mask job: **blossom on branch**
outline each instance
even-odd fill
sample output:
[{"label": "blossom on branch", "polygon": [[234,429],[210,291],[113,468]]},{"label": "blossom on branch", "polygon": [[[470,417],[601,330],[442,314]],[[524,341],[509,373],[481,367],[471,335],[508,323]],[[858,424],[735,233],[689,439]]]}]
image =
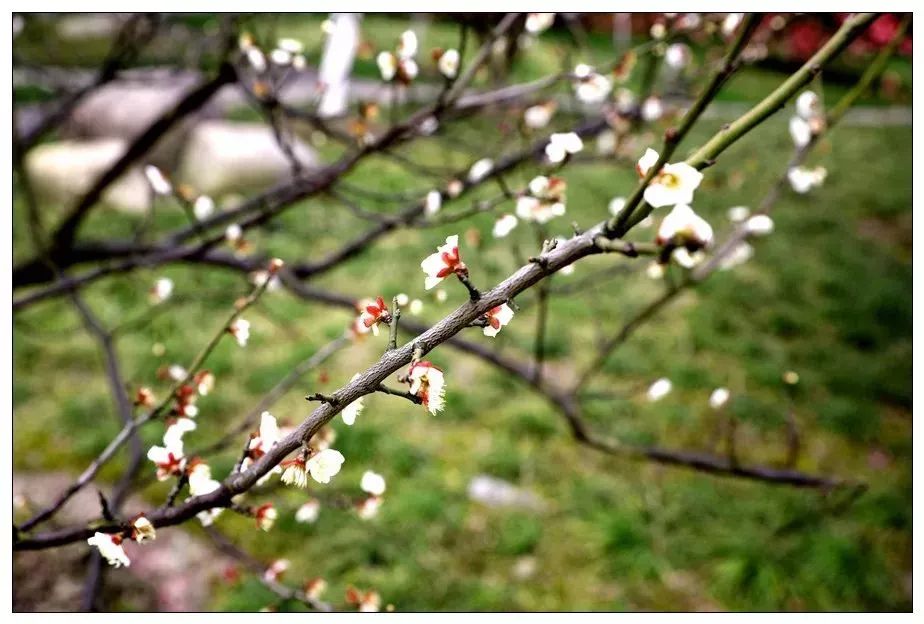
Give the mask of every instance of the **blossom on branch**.
[{"label": "blossom on branch", "polygon": [[[356,418],[362,411],[364,407],[364,397],[359,397],[344,408],[340,414],[345,425],[352,426],[355,422]],[[351,382],[360,377],[359,372],[351,378]]]},{"label": "blossom on branch", "polygon": [[444,376],[442,370],[427,361],[421,361],[412,365],[408,374],[408,379],[411,383],[410,392],[421,399],[423,405],[434,415],[444,408]]},{"label": "blossom on branch", "polygon": [[460,55],[458,50],[454,49],[449,49],[445,51],[440,51],[436,58],[438,69],[443,76],[448,79],[454,79],[457,75],[460,63]]},{"label": "blossom on branch", "polygon": [[310,457],[307,461],[305,466],[307,470],[316,481],[323,484],[329,483],[332,477],[340,471],[341,467],[345,460],[344,456],[338,451],[329,448],[321,451]]},{"label": "blossom on branch", "polygon": [[119,535],[114,535],[98,532],[86,541],[91,546],[98,548],[100,554],[112,567],[130,566],[130,561],[124,551],[122,544],[123,538]]},{"label": "blossom on branch", "polygon": [[764,236],[773,232],[774,228],[774,222],[767,214],[759,214],[751,217],[745,222],[745,227],[748,235],[755,236]]},{"label": "blossom on branch", "polygon": [[147,458],[155,464],[156,468],[156,477],[158,481],[162,481],[166,480],[172,476],[182,474],[185,464],[185,458],[183,454],[183,447],[182,440],[175,436],[169,438],[165,435],[165,446],[152,446],[147,453]]},{"label": "blossom on branch", "polygon": [[686,247],[690,252],[711,245],[713,238],[713,231],[709,223],[697,215],[690,206],[683,204],[678,204],[663,219],[658,230],[656,241],[659,245],[671,244],[677,247]]},{"label": "blossom on branch", "polygon": [[437,248],[437,252],[424,259],[421,263],[421,268],[426,275],[425,282],[425,289],[430,290],[440,283],[444,279],[452,274],[467,275],[468,269],[461,259],[458,244],[458,235],[447,236],[445,243]]},{"label": "blossom on branch", "polygon": [[802,194],[808,193],[812,189],[822,185],[827,175],[827,170],[823,167],[817,167],[812,169],[799,166],[790,168],[787,173],[787,178],[791,186],[795,192]]},{"label": "blossom on branch", "polygon": [[143,543],[147,541],[152,541],[156,539],[156,531],[154,525],[143,515],[137,518],[132,524],[132,539],[138,543]]},{"label": "blossom on branch", "polygon": [[227,330],[236,340],[241,348],[246,347],[250,334],[250,322],[242,318],[238,318],[233,321]]},{"label": "blossom on branch", "polygon": [[[685,163],[667,164],[654,176],[644,192],[644,198],[647,203],[655,208],[679,204],[688,204],[692,202],[695,189],[699,186],[703,178],[703,174],[693,167]],[[641,178],[648,174],[649,169],[657,163],[659,156],[657,152],[649,148],[638,162],[637,170]]]},{"label": "blossom on branch", "polygon": [[283,471],[280,478],[282,482],[288,485],[293,485],[300,488],[305,488],[308,484],[308,477],[306,469],[306,459],[302,454],[294,459],[281,462]]},{"label": "blossom on branch", "polygon": [[491,309],[485,315],[488,323],[483,329],[484,336],[495,337],[503,327],[507,325],[514,316],[514,311],[506,302]]},{"label": "blossom on branch", "polygon": [[382,297],[378,296],[375,301],[365,306],[360,316],[361,321],[365,327],[371,329],[372,333],[377,336],[379,332],[378,327],[379,322],[387,324],[391,321],[391,314]]},{"label": "blossom on branch", "polygon": [[493,170],[493,161],[487,158],[483,158],[475,162],[471,167],[467,176],[470,183],[477,183],[486,177]]}]

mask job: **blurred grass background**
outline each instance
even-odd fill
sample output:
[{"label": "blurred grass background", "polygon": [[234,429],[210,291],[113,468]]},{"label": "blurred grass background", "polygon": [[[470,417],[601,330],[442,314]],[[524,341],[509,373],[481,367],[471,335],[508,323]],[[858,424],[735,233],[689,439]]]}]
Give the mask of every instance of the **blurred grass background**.
[{"label": "blurred grass background", "polygon": [[[717,423],[706,402],[713,387],[726,384],[733,394],[729,411],[738,423],[738,453],[745,462],[779,463],[785,455],[786,414],[791,405],[781,375],[795,369],[801,378],[791,401],[804,438],[798,468],[865,480],[870,489],[853,503],[818,493],[726,479],[604,456],[573,443],[562,420],[539,396],[480,361],[441,346],[430,358],[447,371],[447,410],[435,418],[395,397],[371,396],[354,428],[333,422],[346,465],[329,486],[313,486],[308,493],[358,495],[361,472],[373,468],[389,480],[385,503],[374,521],[325,506],[316,525],[297,524],[291,515],[307,494],[293,489],[251,494],[250,501],[273,500],[283,513],[268,534],[255,532],[251,521],[226,512],[217,525],[261,559],[289,558],[288,581],[322,575],[336,598],[348,584],[375,589],[398,610],[909,610],[911,606],[911,128],[844,126],[823,141],[809,161],[829,169],[825,186],[806,196],[786,192],[775,210],[776,233],[756,242],[755,258],[683,295],[614,354],[593,386],[618,398],[588,402],[587,413],[594,426],[625,441],[706,449]],[[62,300],[39,304],[14,317],[14,466],[17,471],[81,470],[118,431],[98,351],[69,304]],[[162,364],[188,362],[248,287],[245,277],[215,269],[170,266],[102,280],[85,291],[87,301],[109,327],[137,317],[145,320],[118,338],[127,379],[165,391],[154,375]],[[297,363],[343,331],[351,316],[277,292],[268,294],[247,317],[254,325],[246,350],[225,339],[207,364],[217,377],[216,392],[200,400],[199,428],[186,437],[190,448],[213,441]],[[426,301],[422,320],[435,322],[464,300],[464,291],[447,283],[448,301],[440,304],[424,291],[418,262],[449,234],[465,234],[462,253],[478,286],[495,284],[533,251],[535,235],[521,224],[504,243],[491,238],[494,215],[481,215],[457,225],[394,233],[349,263],[317,279],[317,285],[358,297],[403,292]],[[629,266],[632,271],[612,274],[578,295],[551,298],[548,373],[568,377],[586,361],[603,328],[612,331],[659,292],[660,285],[644,275],[644,261],[597,256],[581,262],[573,275],[553,277],[553,286],[566,286],[606,267]],[[720,238],[731,229],[724,214],[731,205],[756,205],[781,171],[792,147],[782,112],[723,155],[697,192],[695,209],[712,223]],[[290,260],[318,257],[368,226],[331,200],[314,197],[290,208],[269,231],[252,236],[258,250]],[[599,162],[568,166],[568,216],[549,224],[553,235],[568,235],[570,220],[587,227],[604,217],[610,197],[628,194],[636,177],[631,165]],[[271,410],[280,419],[297,423],[311,411],[304,394],[334,390],[378,358],[387,338],[383,335],[352,346],[312,373]],[[449,140],[425,139],[402,152],[420,162],[451,168],[467,167],[473,157],[452,143],[486,145],[490,157],[517,147],[497,134],[495,118],[449,125]],[[544,513],[490,509],[467,499],[466,486],[483,472],[532,490],[550,503]],[[382,191],[426,191],[434,184],[376,157],[348,176],[349,182]],[[211,609],[256,610],[274,599],[254,578],[238,582],[216,584]],[[519,298],[522,309],[493,344],[527,359],[535,327],[534,295]],[[96,237],[128,235],[137,217],[97,209],[83,231]],[[552,32],[528,54],[541,68],[517,65],[517,80],[547,71],[557,54]],[[759,97],[773,86],[761,73],[746,72],[729,85],[727,97]],[[407,22],[367,16],[363,34],[387,48]],[[255,25],[310,42],[317,35],[317,17]],[[160,275],[175,280],[175,296],[148,318],[147,290]],[[31,255],[23,205],[14,201],[14,259]],[[658,403],[646,403],[643,390],[661,375],[674,381],[674,392]],[[165,201],[155,210],[157,228],[177,226],[186,220],[180,208]],[[453,45],[454,29],[434,23],[420,46]],[[680,148],[683,153],[709,137],[721,123],[704,121]],[[219,478],[234,466],[236,447],[208,460]],[[539,171],[529,163],[510,176],[512,187],[523,186]],[[168,484],[154,484],[143,493],[154,504],[164,499]],[[157,443],[163,431],[156,423],[142,431],[147,444]],[[117,463],[102,470],[101,481],[115,481],[122,468]],[[564,129],[574,120],[559,114],[554,123]],[[445,204],[444,211],[467,206],[467,199]],[[386,211],[398,209],[364,201],[364,207]],[[652,230],[637,230],[638,240],[653,238]],[[473,329],[471,340],[489,341]]]}]

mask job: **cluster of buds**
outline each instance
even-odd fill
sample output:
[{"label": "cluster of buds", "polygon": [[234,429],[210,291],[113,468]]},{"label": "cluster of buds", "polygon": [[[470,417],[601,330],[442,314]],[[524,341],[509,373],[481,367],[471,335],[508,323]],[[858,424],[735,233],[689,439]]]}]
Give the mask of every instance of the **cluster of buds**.
[{"label": "cluster of buds", "polygon": [[278,40],[275,49],[271,52],[270,57],[271,61],[276,65],[282,67],[291,67],[296,70],[303,70],[306,66],[306,60],[304,54],[304,46],[300,41],[290,38],[283,38]]},{"label": "cluster of buds", "polygon": [[537,176],[530,181],[528,188],[529,194],[519,197],[516,204],[516,215],[521,219],[543,224],[556,217],[564,215],[566,211],[565,201],[567,185],[564,179],[557,177]]},{"label": "cluster of buds", "polygon": [[821,186],[825,181],[827,174],[827,170],[822,165],[814,168],[808,168],[800,166],[796,166],[789,169],[787,173],[787,178],[793,190],[799,194],[803,194],[807,193],[814,188]]},{"label": "cluster of buds", "polygon": [[383,81],[388,82],[394,81],[406,85],[411,83],[416,77],[418,73],[418,66],[414,58],[418,49],[418,43],[416,35],[413,31],[409,30],[402,33],[397,44],[394,52],[388,51],[383,51],[378,54],[376,61]]}]

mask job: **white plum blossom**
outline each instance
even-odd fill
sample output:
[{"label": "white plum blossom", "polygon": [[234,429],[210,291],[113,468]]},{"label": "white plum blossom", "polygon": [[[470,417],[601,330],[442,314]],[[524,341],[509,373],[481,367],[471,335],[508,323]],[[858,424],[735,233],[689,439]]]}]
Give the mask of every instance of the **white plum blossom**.
[{"label": "white plum blossom", "polygon": [[306,462],[304,458],[300,457],[293,460],[282,462],[283,471],[280,478],[283,483],[301,488],[307,487],[308,483],[308,476],[306,468]]},{"label": "white plum blossom", "polygon": [[225,237],[226,241],[232,244],[235,244],[241,241],[243,235],[243,231],[240,225],[235,223],[231,223],[233,224],[228,225],[225,231]]},{"label": "white plum blossom", "polygon": [[809,169],[800,166],[790,168],[787,173],[788,181],[795,192],[802,194],[808,193],[811,189],[822,185],[828,173],[824,167],[817,167],[813,169]]},{"label": "white plum blossom", "polygon": [[440,55],[437,64],[440,72],[446,79],[454,79],[458,72],[460,61],[460,55],[457,49],[448,49]]},{"label": "white plum blossom", "polygon": [[773,232],[774,228],[774,222],[768,215],[762,214],[758,214],[751,217],[746,221],[745,226],[747,233],[752,236],[764,236]]},{"label": "white plum blossom", "polygon": [[442,201],[442,195],[438,190],[433,190],[428,192],[425,199],[424,208],[424,213],[428,216],[435,215],[441,209]]},{"label": "white plum blossom", "polygon": [[643,101],[640,112],[642,119],[649,122],[658,120],[664,115],[664,107],[661,99],[655,96],[650,96]]},{"label": "white plum blossom", "polygon": [[287,50],[276,48],[270,52],[270,61],[276,65],[283,66],[291,65],[293,59],[293,54]]},{"label": "white plum blossom", "polygon": [[736,30],[741,22],[743,17],[743,13],[729,13],[723,21],[721,29],[722,34],[726,37],[730,37]]},{"label": "white plum blossom", "polygon": [[421,268],[426,275],[425,282],[425,289],[430,290],[448,276],[454,273],[466,273],[467,269],[460,256],[458,245],[458,235],[447,236],[445,243],[437,248],[437,252],[424,259],[421,263]]},{"label": "white plum blossom", "polygon": [[267,62],[264,53],[258,48],[254,46],[250,46],[245,49],[245,54],[248,62],[253,69],[258,73],[262,73],[266,71],[267,67]]},{"label": "white plum blossom", "polygon": [[382,51],[376,56],[376,61],[382,80],[389,83],[395,76],[397,72],[398,60],[396,56],[390,52]]},{"label": "white plum blossom", "polygon": [[[186,499],[187,501],[194,497],[208,494],[216,490],[221,486],[220,482],[211,478],[211,472],[208,465],[201,461],[195,463],[187,472],[190,497]],[[210,509],[199,512],[197,516],[203,526],[210,526],[214,521],[224,510],[220,507]]]},{"label": "white plum blossom", "polygon": [[215,204],[211,197],[203,194],[196,199],[193,205],[193,211],[196,218],[201,221],[204,220],[213,214],[215,208]]},{"label": "white plum blossom", "polygon": [[[692,202],[695,189],[699,186],[703,178],[703,174],[693,167],[685,163],[667,164],[654,176],[644,192],[644,198],[647,203],[655,208],[679,204],[688,204]],[[637,169],[640,175],[645,176],[648,171],[658,161],[658,153],[649,148],[638,162]]]},{"label": "white plum blossom", "polygon": [[281,577],[290,567],[290,562],[285,559],[278,559],[273,561],[270,565],[264,572],[263,576],[264,580],[271,582],[275,581]]},{"label": "white plum blossom", "polygon": [[295,514],[295,520],[300,523],[305,523],[310,524],[315,522],[319,516],[321,506],[319,501],[315,499],[309,499],[298,508]]},{"label": "white plum blossom", "polygon": [[672,388],[672,382],[666,378],[660,378],[653,383],[649,388],[647,392],[647,397],[649,401],[654,402],[661,399],[671,392]]},{"label": "white plum blossom", "polygon": [[373,518],[377,515],[382,503],[382,498],[379,496],[369,496],[361,501],[356,507],[358,516],[363,520],[368,520]]},{"label": "white plum blossom", "polygon": [[513,214],[505,214],[495,221],[493,228],[492,233],[495,238],[505,238],[518,224],[518,219]]},{"label": "white plum blossom", "polygon": [[575,93],[577,98],[582,102],[589,104],[597,104],[603,102],[609,95],[612,88],[612,83],[609,78],[593,71],[589,66],[581,64],[575,67],[574,73],[577,78],[575,85]]},{"label": "white plum blossom", "polygon": [[556,164],[564,161],[567,156],[575,154],[581,151],[583,147],[583,142],[578,134],[572,132],[567,133],[552,133],[549,144],[545,147],[545,153],[547,158],[550,163]]},{"label": "white plum blossom", "polygon": [[325,449],[309,458],[306,463],[306,469],[317,482],[325,484],[330,482],[331,478],[339,472],[345,460],[344,456],[340,452],[333,449]]},{"label": "white plum blossom", "polygon": [[368,300],[361,304],[362,310],[360,317],[363,326],[370,329],[374,335],[378,336],[379,332],[378,323],[388,323],[391,319],[391,314],[382,297],[378,296],[373,302]]},{"label": "white plum blossom", "polygon": [[717,410],[723,407],[727,402],[730,397],[730,393],[728,389],[723,387],[719,387],[712,392],[709,398],[709,404],[713,409]]},{"label": "white plum blossom", "polygon": [[288,52],[292,54],[301,54],[304,50],[304,45],[298,40],[291,38],[282,38],[277,41],[277,48]]},{"label": "white plum blossom", "polygon": [[100,554],[112,567],[130,566],[130,561],[124,551],[122,544],[122,537],[119,535],[112,535],[99,532],[95,532],[93,536],[87,540],[88,545],[97,547]]},{"label": "white plum blossom", "polygon": [[806,146],[811,141],[812,135],[812,130],[808,121],[799,116],[795,116],[790,119],[789,126],[789,132],[795,146],[800,148]]},{"label": "white plum blossom", "polygon": [[174,288],[174,283],[170,278],[162,277],[157,279],[154,285],[149,292],[149,298],[152,304],[159,304],[170,298]]},{"label": "white plum blossom", "polygon": [[153,446],[148,450],[147,458],[155,464],[156,468],[156,476],[158,481],[164,481],[172,476],[181,474],[185,465],[185,458],[183,452],[183,444],[181,438],[174,435],[168,438],[165,434],[164,442],[166,446]]},{"label": "white plum blossom", "polygon": [[554,101],[550,101],[543,104],[538,104],[527,108],[524,112],[524,122],[527,127],[533,129],[540,129],[546,127],[549,123],[557,107]]},{"label": "white plum blossom", "polygon": [[475,162],[471,167],[468,173],[468,178],[469,182],[474,183],[478,182],[485,178],[493,169],[493,161],[487,158],[483,158]]},{"label": "white plum blossom", "polygon": [[734,223],[739,223],[745,221],[750,215],[750,209],[745,206],[736,206],[728,209],[727,215],[729,220]]},{"label": "white plum blossom", "polygon": [[132,539],[140,544],[149,541],[154,541],[156,538],[156,530],[154,526],[146,517],[142,515],[137,518],[132,524]]},{"label": "white plum blossom", "polygon": [[627,199],[621,196],[619,197],[615,197],[610,201],[608,205],[608,209],[611,215],[617,216],[621,213],[625,206]]},{"label": "white plum blossom", "polygon": [[819,97],[813,91],[805,91],[797,97],[795,105],[797,115],[801,118],[807,121],[817,117],[821,114],[821,103]]},{"label": "white plum blossom", "polygon": [[526,31],[534,35],[539,34],[552,26],[555,18],[555,13],[528,13],[525,24]]},{"label": "white plum blossom", "polygon": [[644,154],[638,161],[636,166],[636,170],[640,178],[643,177],[647,174],[648,170],[656,164],[659,158],[659,153],[650,148],[647,148]]},{"label": "white plum blossom", "polygon": [[272,503],[266,503],[255,510],[254,515],[256,522],[258,528],[264,531],[269,531],[272,527],[279,514]]},{"label": "white plum blossom", "polygon": [[241,318],[239,318],[234,320],[228,328],[229,332],[235,339],[241,348],[246,347],[250,334],[250,322]]},{"label": "white plum blossom", "polygon": [[396,50],[396,51],[400,59],[410,59],[416,55],[418,48],[418,40],[414,31],[410,30],[406,30],[400,35]]},{"label": "white plum blossom", "polygon": [[514,315],[514,311],[506,302],[493,308],[486,313],[487,324],[483,329],[484,335],[490,337],[496,337],[500,330],[510,322]]},{"label": "white plum blossom", "polygon": [[163,437],[165,447],[169,449],[178,449],[182,455],[183,444],[182,439],[184,434],[196,429],[196,422],[189,418],[179,418],[169,425]]},{"label": "white plum blossom", "polygon": [[147,165],[144,169],[144,173],[153,191],[159,195],[170,195],[172,192],[172,185],[159,168],[153,165]]},{"label": "white plum blossom", "polygon": [[541,224],[548,222],[555,217],[564,215],[566,211],[565,200],[566,183],[563,179],[556,177],[536,176],[529,184],[529,195],[525,195],[518,198],[516,206],[516,216],[526,221],[534,221]]},{"label": "white plum blossom", "polygon": [[684,68],[690,62],[692,55],[688,45],[681,43],[676,43],[668,46],[665,52],[664,57],[665,63],[671,68],[677,70]]},{"label": "white plum blossom", "polygon": [[701,263],[706,257],[702,251],[690,252],[686,247],[680,247],[673,250],[671,257],[679,266],[687,269],[691,269]]},{"label": "white plum blossom", "polygon": [[753,256],[754,251],[752,246],[746,242],[741,242],[736,246],[720,260],[719,267],[720,270],[729,270],[746,262]]},{"label": "white plum blossom", "polygon": [[411,368],[408,375],[411,384],[410,392],[420,398],[424,406],[434,415],[444,408],[444,387],[445,383],[443,371],[428,361],[421,361],[414,364]]},{"label": "white plum blossom", "polygon": [[711,245],[713,238],[713,231],[709,223],[697,215],[690,206],[683,204],[677,204],[664,218],[659,227],[656,240],[661,245],[671,242],[675,245],[697,248]]},{"label": "white plum blossom", "polygon": [[[360,414],[364,407],[364,397],[359,397],[344,408],[340,414],[345,425],[351,426],[355,423],[356,417]],[[351,382],[356,380],[361,375],[358,373],[351,378]]]},{"label": "white plum blossom", "polygon": [[252,438],[248,446],[248,450],[255,451],[258,458],[267,452],[282,438],[279,429],[276,418],[268,411],[261,412],[261,420],[259,428],[259,435]]},{"label": "white plum blossom", "polygon": [[375,496],[380,496],[386,491],[386,483],[384,477],[381,475],[372,471],[365,471],[361,478],[360,488],[365,492]]}]

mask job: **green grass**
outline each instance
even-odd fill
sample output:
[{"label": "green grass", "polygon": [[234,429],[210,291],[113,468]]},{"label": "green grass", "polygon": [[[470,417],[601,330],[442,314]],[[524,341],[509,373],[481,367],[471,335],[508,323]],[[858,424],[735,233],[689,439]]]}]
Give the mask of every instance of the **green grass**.
[{"label": "green grass", "polygon": [[[394,397],[372,396],[354,428],[333,422],[346,463],[330,486],[311,488],[322,496],[358,496],[361,472],[373,468],[389,480],[385,503],[377,519],[365,523],[348,511],[325,506],[316,525],[298,525],[290,516],[307,494],[290,490],[255,491],[248,501],[274,500],[283,513],[274,531],[257,534],[250,520],[226,512],[217,524],[260,559],[290,558],[289,582],[322,575],[331,583],[329,597],[338,604],[347,585],[376,589],[397,610],[909,610],[911,562],[911,134],[907,128],[841,128],[821,144],[809,163],[826,165],[830,174],[824,187],[802,197],[786,191],[775,210],[776,233],[755,243],[756,257],[733,271],[720,273],[661,312],[609,360],[591,388],[615,397],[587,401],[587,416],[597,429],[629,441],[692,449],[707,448],[717,423],[705,401],[718,384],[732,389],[729,411],[738,422],[739,454],[749,461],[775,464],[785,456],[785,417],[790,404],[780,375],[791,368],[802,377],[791,401],[803,435],[799,469],[863,479],[870,489],[850,505],[841,497],[715,477],[605,456],[572,442],[561,419],[542,399],[481,361],[440,346],[430,357],[447,371],[447,412],[435,417]],[[102,449],[117,428],[98,350],[65,300],[42,303],[14,317],[14,466],[18,470],[80,469]],[[177,284],[174,300],[117,342],[129,382],[166,389],[154,376],[161,364],[188,362],[248,287],[241,275],[171,266],[100,281],[86,291],[86,299],[109,327],[147,313],[146,290],[160,274]],[[344,330],[350,315],[279,293],[268,294],[247,317],[254,325],[246,351],[225,339],[207,363],[218,377],[216,392],[200,401],[199,428],[186,439],[189,447],[205,445],[237,419],[291,367]],[[522,225],[510,235],[518,253],[490,238],[493,215],[482,215],[460,224],[419,231],[396,231],[348,264],[318,279],[316,284],[357,297],[402,292],[425,300],[424,321],[436,321],[464,300],[463,290],[448,283],[449,301],[439,304],[424,289],[418,262],[450,233],[463,234],[463,254],[477,286],[494,285],[534,251],[535,235]],[[659,285],[644,275],[645,262],[607,256],[582,260],[573,276],[552,278],[556,287],[616,264],[640,269],[608,278],[580,295],[552,298],[549,370],[566,378],[582,367],[604,327],[612,330],[658,293]],[[791,148],[782,114],[729,150],[707,174],[694,204],[722,236],[730,230],[724,214],[730,205],[754,205],[780,172]],[[319,257],[368,225],[324,199],[309,199],[289,209],[272,233],[253,237],[258,249],[290,260]],[[551,235],[568,235],[572,219],[587,227],[605,216],[608,199],[628,192],[636,177],[630,166],[599,162],[568,167],[568,216],[550,224]],[[298,422],[310,412],[304,394],[334,390],[380,357],[386,338],[380,335],[349,348],[315,371],[271,410],[282,420]],[[537,514],[486,508],[467,499],[466,486],[479,473],[491,474],[535,491],[549,506]],[[380,190],[426,190],[430,183],[378,157],[351,174],[351,182]],[[274,600],[260,584],[247,577],[240,584],[215,587],[210,609],[256,610]],[[494,344],[526,359],[533,345],[534,295],[520,296],[521,311]],[[517,147],[490,119],[450,126],[445,132],[498,154]],[[474,158],[429,138],[406,154],[430,165],[462,167]],[[98,209],[84,231],[98,237],[130,233],[135,217]],[[30,255],[23,206],[14,203],[14,257]],[[663,375],[674,380],[674,393],[654,405],[642,399],[648,383]],[[184,220],[176,206],[158,205],[156,226],[168,229]],[[236,459],[237,447],[208,461],[222,478]],[[703,123],[680,149],[692,149],[718,127]],[[511,186],[524,185],[538,170],[530,164],[510,176]],[[162,501],[168,486],[156,483],[144,492],[153,505]],[[514,572],[530,557],[536,565],[527,580]],[[156,423],[143,431],[148,443],[163,432]],[[102,479],[115,481],[120,465],[103,470]],[[887,457],[885,468],[873,467],[873,452]],[[363,207],[387,212],[397,208],[370,202]],[[467,200],[446,204],[444,211],[467,207]],[[638,230],[638,240],[651,239],[652,230]],[[470,340],[488,341],[473,329]]]}]

